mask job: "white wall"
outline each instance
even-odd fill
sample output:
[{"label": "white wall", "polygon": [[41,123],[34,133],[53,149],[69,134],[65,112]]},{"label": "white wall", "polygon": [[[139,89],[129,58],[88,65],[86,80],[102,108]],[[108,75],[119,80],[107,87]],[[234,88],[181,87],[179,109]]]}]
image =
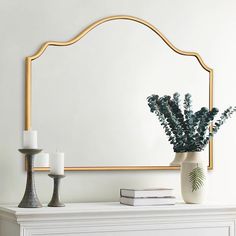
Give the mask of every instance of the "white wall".
[{"label": "white wall", "polygon": [[[86,26],[96,20],[109,15],[122,14],[134,15],[147,20],[157,27],[179,48],[189,51],[193,50],[199,52],[207,64],[213,68],[215,72],[214,90],[215,94],[215,105],[223,108],[231,104],[236,104],[236,95],[235,90],[236,82],[234,73],[236,45],[236,2],[228,0],[223,1],[217,0],[179,0],[175,1],[167,0],[85,0],[42,0],[38,1],[26,0],[16,1],[0,0],[0,109],[1,113],[0,124],[0,164],[0,202],[19,202],[24,191],[26,175],[23,168],[24,164],[21,156],[17,151],[21,143],[21,132],[23,128],[24,110],[24,57],[33,54],[42,42],[50,40],[68,40]],[[176,188],[178,196],[180,196],[179,185],[179,171],[112,171],[110,172],[81,172],[67,173],[67,177],[63,181],[62,196],[65,201],[106,201],[118,200],[119,187],[151,187],[161,185],[166,185]],[[236,143],[235,135],[236,127],[235,116],[233,120],[229,121],[215,138],[214,157],[214,170],[209,173],[209,200],[233,201],[236,197],[235,181],[236,177],[236,158],[234,150]],[[40,199],[45,203],[51,198],[52,184],[46,173],[36,173],[36,183]]]}]

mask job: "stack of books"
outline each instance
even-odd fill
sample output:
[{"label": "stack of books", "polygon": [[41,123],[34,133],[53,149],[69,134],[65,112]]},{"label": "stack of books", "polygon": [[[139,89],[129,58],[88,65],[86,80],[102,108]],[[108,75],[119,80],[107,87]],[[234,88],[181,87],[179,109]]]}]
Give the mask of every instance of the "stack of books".
[{"label": "stack of books", "polygon": [[176,203],[176,199],[174,195],[174,191],[173,189],[165,188],[158,188],[156,189],[121,189],[120,192],[120,203],[122,204],[134,206],[139,206],[158,205],[173,205]]}]

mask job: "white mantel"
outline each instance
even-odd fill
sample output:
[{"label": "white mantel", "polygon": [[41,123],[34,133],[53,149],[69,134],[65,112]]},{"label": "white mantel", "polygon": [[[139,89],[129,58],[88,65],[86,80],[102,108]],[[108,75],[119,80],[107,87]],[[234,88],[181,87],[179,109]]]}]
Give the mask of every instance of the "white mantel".
[{"label": "white mantel", "polygon": [[236,210],[236,205],[216,204],[193,205],[185,204],[179,204],[172,206],[147,206],[143,207],[137,206],[136,207],[121,205],[115,202],[102,203],[78,203],[66,204],[66,207],[56,208],[50,208],[46,207],[35,209],[24,209],[13,206],[0,206],[0,236],[37,236],[42,235],[46,236],[65,235],[73,236],[77,235],[104,236],[123,236],[134,235],[139,236],[143,235],[148,236],[157,235],[166,236],[173,235],[177,236],[179,235],[183,236],[187,235],[196,236],[200,235],[205,236],[211,235],[218,236],[231,236],[235,235]]}]

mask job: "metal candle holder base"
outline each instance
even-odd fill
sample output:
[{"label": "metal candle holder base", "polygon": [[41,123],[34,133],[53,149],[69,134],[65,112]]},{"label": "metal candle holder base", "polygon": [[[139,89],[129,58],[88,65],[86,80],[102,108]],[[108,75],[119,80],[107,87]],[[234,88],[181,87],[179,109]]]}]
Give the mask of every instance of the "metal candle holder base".
[{"label": "metal candle holder base", "polygon": [[20,152],[24,154],[27,160],[27,180],[25,192],[23,198],[18,206],[20,208],[37,208],[42,207],[42,205],[39,200],[36,192],[34,179],[33,162],[34,155],[39,153],[43,150],[39,149],[19,149]]},{"label": "metal candle holder base", "polygon": [[47,205],[50,207],[64,207],[65,205],[60,200],[59,192],[60,182],[61,178],[63,178],[66,176],[64,175],[57,175],[49,174],[49,177],[53,178],[54,182],[54,188],[52,198],[49,204]]}]

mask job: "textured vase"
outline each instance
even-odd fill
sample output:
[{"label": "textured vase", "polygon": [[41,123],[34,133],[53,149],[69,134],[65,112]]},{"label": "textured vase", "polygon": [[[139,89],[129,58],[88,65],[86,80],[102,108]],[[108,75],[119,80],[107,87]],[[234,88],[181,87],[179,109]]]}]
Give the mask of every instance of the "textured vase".
[{"label": "textured vase", "polygon": [[182,196],[186,204],[187,203],[193,203],[198,204],[203,203],[206,197],[207,183],[207,165],[205,161],[202,157],[201,152],[189,152],[186,158],[181,165],[181,188]]},{"label": "textured vase", "polygon": [[175,157],[174,159],[170,164],[170,166],[179,166],[177,167],[181,166],[182,162],[186,159],[187,155],[187,152],[183,152],[181,153],[175,153]]}]

